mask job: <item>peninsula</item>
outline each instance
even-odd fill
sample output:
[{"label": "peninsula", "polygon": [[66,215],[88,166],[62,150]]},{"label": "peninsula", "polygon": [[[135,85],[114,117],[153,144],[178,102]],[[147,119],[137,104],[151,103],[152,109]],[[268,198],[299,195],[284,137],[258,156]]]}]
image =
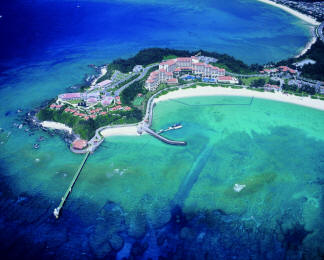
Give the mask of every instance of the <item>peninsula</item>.
[{"label": "peninsula", "polygon": [[38,112],[37,117],[42,122],[42,126],[64,130],[75,133],[77,138],[71,145],[71,151],[79,153],[93,152],[103,141],[105,136],[118,135],[132,135],[148,133],[167,143],[179,145],[185,144],[184,142],[168,140],[156,133],[150,128],[152,120],[154,104],[162,100],[191,96],[222,95],[252,96],[297,104],[314,108],[324,110],[324,84],[315,78],[320,75],[313,74],[311,78],[307,78],[307,68],[311,67],[313,71],[322,67],[321,60],[316,60],[316,55],[323,50],[323,43],[318,41],[304,56],[275,64],[271,63],[263,66],[257,65],[247,65],[227,55],[202,51],[192,52],[179,50],[152,48],[141,51],[133,57],[126,60],[120,59],[101,67],[101,73],[89,85],[81,87],[79,92],[61,94],[44,108]]}]

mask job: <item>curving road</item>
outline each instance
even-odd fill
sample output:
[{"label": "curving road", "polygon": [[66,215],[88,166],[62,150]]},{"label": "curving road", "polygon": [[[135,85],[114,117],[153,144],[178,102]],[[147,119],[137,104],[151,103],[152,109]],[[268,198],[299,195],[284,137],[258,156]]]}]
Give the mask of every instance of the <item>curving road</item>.
[{"label": "curving road", "polygon": [[324,37],[323,33],[324,25],[324,21],[315,29],[316,35],[319,39],[320,37],[320,39],[324,44]]},{"label": "curving road", "polygon": [[[158,65],[159,64],[153,64],[149,66],[144,68],[144,69],[140,74],[138,73],[134,74],[136,75],[139,74],[139,76],[133,80],[128,83],[124,85],[120,88],[114,92],[114,96],[119,96],[122,91],[133,83],[140,80],[145,77],[148,71],[152,68]],[[116,87],[129,79],[135,75],[133,74],[131,74],[126,78],[122,80],[115,83],[108,87],[108,89],[112,89]]]}]

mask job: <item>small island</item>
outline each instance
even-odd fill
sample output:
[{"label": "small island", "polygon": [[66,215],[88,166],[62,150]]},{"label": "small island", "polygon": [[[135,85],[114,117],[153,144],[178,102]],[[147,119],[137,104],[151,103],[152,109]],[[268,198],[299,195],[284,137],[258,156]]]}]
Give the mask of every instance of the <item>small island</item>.
[{"label": "small island", "polygon": [[[228,55],[201,51],[194,52],[168,49],[152,48],[143,50],[133,57],[128,59],[118,59],[107,65],[102,66],[100,75],[94,78],[90,84],[80,87],[79,92],[61,94],[38,112],[37,117],[44,127],[56,128],[73,132],[76,136],[70,147],[72,152],[81,153],[93,152],[102,142],[104,138],[103,134],[105,130],[110,129],[120,130],[128,128],[135,133],[141,134],[146,132],[169,144],[185,145],[185,142],[168,140],[150,129],[155,99],[172,91],[201,87],[214,87],[250,91],[290,94],[299,97],[306,97],[310,95],[312,100],[318,99],[318,101],[324,99],[324,87],[322,81],[314,80],[318,75],[309,73],[310,66],[313,72],[322,67],[321,63],[314,60],[314,52],[323,54],[323,43],[318,40],[307,53],[300,57],[277,63],[270,63],[263,66],[256,64],[248,65]],[[223,91],[217,92],[209,90],[210,95],[238,95],[254,96],[249,92],[243,92]],[[293,100],[288,100],[268,97],[267,95],[256,95],[262,98],[267,98],[304,105],[309,104]],[[321,103],[312,107],[321,109]],[[208,95],[206,91],[199,91],[205,95]],[[306,79],[305,75],[314,77]],[[323,76],[319,72],[319,77]]]}]

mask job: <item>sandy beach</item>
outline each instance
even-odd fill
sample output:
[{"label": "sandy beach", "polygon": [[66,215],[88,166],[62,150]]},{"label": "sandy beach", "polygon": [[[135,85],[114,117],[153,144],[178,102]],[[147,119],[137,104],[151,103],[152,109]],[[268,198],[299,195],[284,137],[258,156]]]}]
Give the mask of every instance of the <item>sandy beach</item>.
[{"label": "sandy beach", "polygon": [[294,57],[297,58],[298,58],[306,53],[312,46],[312,45],[316,43],[317,39],[316,35],[315,37],[314,35],[312,38],[307,44],[303,50],[302,48],[302,50],[299,54]]},{"label": "sandy beach", "polygon": [[91,86],[92,86],[96,85],[97,82],[99,78],[100,78],[106,74],[107,72],[107,67],[105,66],[103,67],[102,67],[100,71],[100,75],[95,79],[92,81]]},{"label": "sandy beach", "polygon": [[279,4],[276,3],[269,0],[258,0],[259,2],[263,2],[263,3],[271,5],[281,9],[291,14],[308,23],[314,26],[321,24],[315,20],[315,19],[311,17],[301,13],[286,6]]},{"label": "sandy beach", "polygon": [[171,92],[158,98],[153,101],[155,102],[159,102],[168,100],[173,99],[189,97],[206,96],[235,96],[252,97],[277,101],[282,102],[290,103],[303,106],[312,108],[324,111],[324,101],[317,99],[312,99],[309,97],[300,97],[292,95],[284,94],[280,92],[273,93],[271,92],[261,92],[245,89],[237,89],[218,87],[213,87],[209,86],[207,87],[202,87],[183,89]]},{"label": "sandy beach", "polygon": [[42,123],[40,124],[44,127],[52,129],[63,130],[69,132],[71,135],[72,131],[72,128],[69,127],[61,123],[50,121],[45,121],[41,122]]},{"label": "sandy beach", "polygon": [[104,130],[101,131],[101,133],[104,137],[115,136],[136,136],[138,135],[137,131],[137,127],[135,126],[126,126],[124,127],[116,127],[108,128]]}]

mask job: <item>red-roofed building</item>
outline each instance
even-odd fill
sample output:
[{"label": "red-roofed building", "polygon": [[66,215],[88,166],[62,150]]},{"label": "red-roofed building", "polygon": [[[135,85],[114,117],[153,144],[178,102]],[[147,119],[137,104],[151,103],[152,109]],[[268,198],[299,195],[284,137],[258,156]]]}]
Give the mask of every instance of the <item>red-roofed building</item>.
[{"label": "red-roofed building", "polygon": [[283,72],[287,72],[291,74],[296,74],[297,72],[297,71],[290,68],[286,66],[279,66],[279,70]]},{"label": "red-roofed building", "polygon": [[88,143],[86,140],[80,139],[75,140],[72,144],[72,147],[77,150],[82,150],[87,147]]},{"label": "red-roofed building", "polygon": [[101,101],[101,104],[104,106],[108,106],[113,102],[114,98],[112,97],[107,97]]},{"label": "red-roofed building", "polygon": [[125,106],[124,109],[126,111],[130,111],[131,109],[131,107],[127,106]]},{"label": "red-roofed building", "polygon": [[106,115],[108,113],[106,112],[102,111],[104,112],[100,112],[100,115]]},{"label": "red-roofed building", "polygon": [[280,87],[276,85],[266,84],[265,83],[264,89],[270,91],[274,90],[275,91],[279,91],[280,89]]},{"label": "red-roofed building", "polygon": [[168,79],[167,82],[168,85],[177,85],[178,83],[178,79],[174,78],[170,78],[172,79]]},{"label": "red-roofed building", "polygon": [[230,76],[221,76],[217,78],[217,81],[220,83],[238,84],[239,82],[237,78]]},{"label": "red-roofed building", "polygon": [[59,95],[59,98],[63,100],[71,100],[82,99],[83,97],[83,93],[67,93]]},{"label": "red-roofed building", "polygon": [[92,98],[87,99],[87,103],[94,104],[98,102],[97,98],[92,97]]},{"label": "red-roofed building", "polygon": [[115,100],[117,104],[121,104],[120,96],[116,96],[115,99]]},{"label": "red-roofed building", "polygon": [[184,74],[190,74],[192,73],[204,77],[211,77],[215,78],[218,76],[225,76],[225,70],[205,63],[199,62],[199,57],[181,57],[164,61],[159,64],[159,70],[153,71],[150,75],[145,84],[145,88],[150,91],[154,91],[158,87],[160,83],[167,83],[176,84],[175,78]]}]

